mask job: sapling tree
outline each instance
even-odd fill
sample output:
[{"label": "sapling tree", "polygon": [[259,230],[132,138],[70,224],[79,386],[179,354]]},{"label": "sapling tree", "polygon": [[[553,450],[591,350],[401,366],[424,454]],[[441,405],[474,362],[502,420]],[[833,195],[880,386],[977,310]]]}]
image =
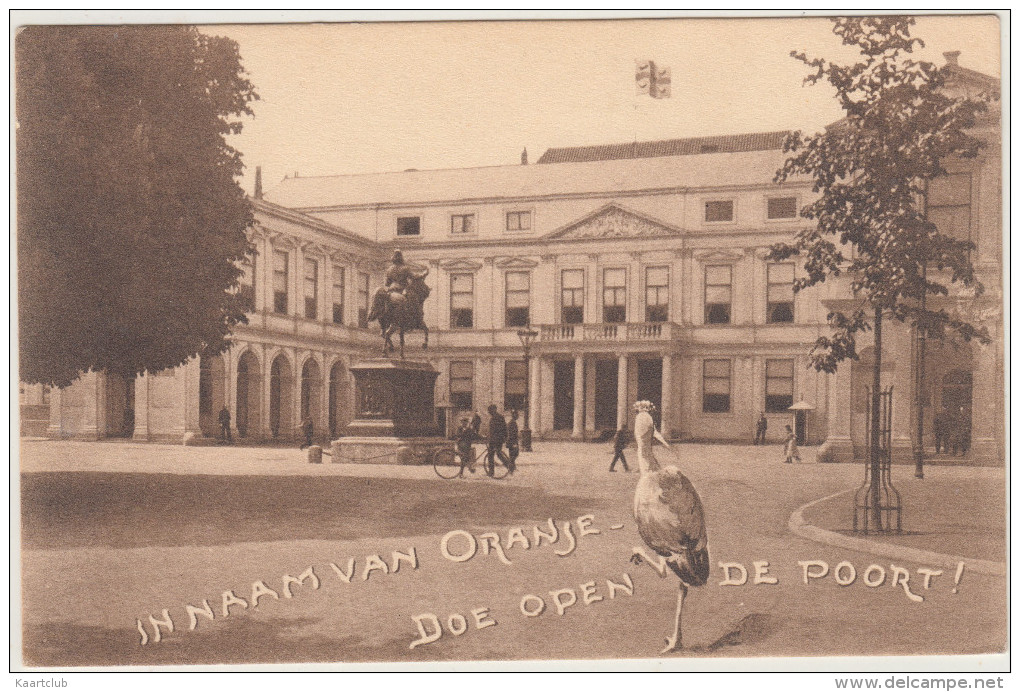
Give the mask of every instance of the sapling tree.
[{"label": "sapling tree", "polygon": [[946,73],[934,64],[912,58],[912,52],[924,42],[911,36],[912,17],[835,17],[832,31],[860,54],[855,62],[844,64],[795,52],[790,54],[813,69],[805,84],[827,83],[834,91],[846,117],[816,135],[790,134],[783,149],[791,154],[774,178],[779,183],[795,177],[810,177],[817,198],[800,211],[802,217],[816,221],[789,242],[772,246],[769,259],[780,261],[799,255],[805,271],[794,284],[795,292],[845,274],[849,278],[853,307],[828,313],[831,334],[818,338],[809,355],[816,370],[832,373],[844,359],[858,360],[858,336],[872,330],[875,352],[872,390],[870,456],[873,492],[871,520],[881,528],[878,500],[879,427],[883,319],[909,324],[927,339],[942,339],[951,332],[965,339],[988,340],[988,334],[959,315],[928,304],[928,296],[947,296],[953,283],[979,294],[982,290],[969,256],[974,244],[941,231],[927,217],[929,182],[945,173],[944,162],[950,158],[975,158],[983,143],[970,133],[989,99],[954,96],[944,90]]}]

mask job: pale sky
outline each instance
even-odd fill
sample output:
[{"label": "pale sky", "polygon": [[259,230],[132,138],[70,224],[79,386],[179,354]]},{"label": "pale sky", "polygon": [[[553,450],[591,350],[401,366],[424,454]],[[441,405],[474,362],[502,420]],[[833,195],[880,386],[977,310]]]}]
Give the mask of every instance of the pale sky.
[{"label": "pale sky", "polygon": [[[205,33],[229,36],[238,41],[243,62],[262,99],[254,104],[255,117],[246,121],[243,134],[232,139],[246,162],[245,190],[252,191],[255,165],[262,165],[265,190],[271,189],[286,175],[325,175],[401,170],[517,164],[525,146],[533,164],[546,148],[784,129],[816,130],[841,116],[826,86],[802,87],[808,68],[788,54],[801,49],[811,56],[850,57],[824,19],[732,19],[387,23],[204,26]],[[919,17],[912,33],[927,42],[919,57],[943,64],[942,51],[961,50],[960,65],[996,76],[1000,73],[999,19],[989,16]],[[635,59],[651,59],[672,69],[672,99],[655,100],[635,94]]]}]

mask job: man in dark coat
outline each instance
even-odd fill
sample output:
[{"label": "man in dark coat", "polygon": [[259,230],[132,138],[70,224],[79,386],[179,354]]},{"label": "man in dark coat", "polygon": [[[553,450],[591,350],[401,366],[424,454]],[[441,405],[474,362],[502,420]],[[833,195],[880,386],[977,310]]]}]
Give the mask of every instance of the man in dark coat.
[{"label": "man in dark coat", "polygon": [[302,449],[312,446],[314,430],[314,424],[310,416],[306,416],[301,425],[302,432],[304,436],[304,444],[299,448]]},{"label": "man in dark coat", "polygon": [[474,462],[473,441],[479,438],[469,423],[468,419],[465,417],[460,420],[459,427],[452,438],[456,443],[457,454],[461,457],[461,469],[458,475],[462,475],[464,467],[471,473],[475,473]]},{"label": "man in dark coat", "polygon": [[765,444],[767,428],[767,419],[764,414],[764,412],[760,412],[760,414],[756,424],[756,428],[754,442],[755,445]]},{"label": "man in dark coat", "polygon": [[614,443],[614,456],[609,469],[610,472],[614,472],[617,461],[621,462],[625,472],[630,472],[624,454],[624,450],[629,443],[630,439],[630,434],[625,423],[617,432]]},{"label": "man in dark coat", "polygon": [[232,443],[230,427],[231,416],[228,409],[225,405],[218,414],[218,421],[221,427],[221,440],[227,443]]},{"label": "man in dark coat", "polygon": [[491,405],[487,408],[490,415],[487,456],[486,463],[486,473],[490,476],[494,476],[494,469],[495,457],[498,456],[500,460],[507,468],[509,473],[513,473],[512,463],[502,450],[507,438],[507,428],[505,420],[495,405]]},{"label": "man in dark coat", "polygon": [[510,419],[507,424],[507,439],[506,443],[510,462],[509,471],[512,475],[516,468],[516,460],[520,453],[519,430],[517,421],[518,413],[516,410],[512,410]]}]

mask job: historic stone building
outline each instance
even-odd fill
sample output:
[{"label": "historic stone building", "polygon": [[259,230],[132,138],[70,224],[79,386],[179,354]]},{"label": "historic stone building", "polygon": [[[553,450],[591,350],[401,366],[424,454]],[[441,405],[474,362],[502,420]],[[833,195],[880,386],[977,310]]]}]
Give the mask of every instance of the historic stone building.
[{"label": "historic stone building", "polygon": [[[351,362],[380,355],[378,328],[366,323],[368,304],[394,247],[402,249],[408,261],[429,269],[426,323],[431,331],[429,351],[421,351],[421,334],[408,336],[408,357],[428,359],[440,372],[435,398],[442,410],[528,409],[536,438],[590,439],[627,421],[637,398],[655,401],[664,433],[678,439],[750,441],[759,412],[766,412],[770,440],[781,439],[794,402],[806,409],[806,439],[837,459],[848,459],[865,445],[865,388],[870,382],[869,353],[830,376],[809,369],[807,351],[826,327],[827,311],[852,299],[845,280],[793,294],[797,262],[769,263],[767,249],[805,226],[797,211],[812,195],[809,182],[772,183],[783,160],[783,131],[549,150],[533,165],[314,177],[289,177],[254,201],[257,223],[251,234],[258,253],[244,281],[255,305],[248,325],[237,329],[229,352],[131,381],[89,372],[67,390],[50,394],[50,435],[178,440],[187,432],[216,435],[218,412],[226,405],[239,438],[292,439],[301,420],[310,415],[320,436],[339,434],[352,413]],[[942,303],[988,326],[996,338],[992,345],[928,345],[924,414],[928,420],[945,408],[967,420],[973,459],[1002,459],[1004,431],[999,113],[994,112],[981,127],[989,144],[977,159],[951,163],[951,174],[932,185],[932,213],[944,230],[976,242],[974,260],[987,290],[981,297],[956,293]],[[909,455],[917,407],[915,338],[908,328],[892,327],[886,331],[883,371],[894,388],[893,443],[899,457]],[[997,89],[997,81],[958,66],[954,65],[952,89]],[[527,370],[518,329],[536,330]]]}]

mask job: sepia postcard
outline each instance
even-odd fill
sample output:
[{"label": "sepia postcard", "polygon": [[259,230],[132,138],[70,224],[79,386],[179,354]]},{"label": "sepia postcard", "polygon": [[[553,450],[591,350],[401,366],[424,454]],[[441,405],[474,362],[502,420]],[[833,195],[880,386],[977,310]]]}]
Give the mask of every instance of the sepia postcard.
[{"label": "sepia postcard", "polygon": [[1009,669],[1004,209],[1002,14],[840,16],[572,17],[440,14],[429,21],[310,21],[223,12],[187,25],[167,16],[30,14],[12,20],[12,237],[17,254],[19,421],[12,466],[11,667],[21,673],[91,670],[355,670],[373,668],[472,670],[969,670],[986,676]]}]

